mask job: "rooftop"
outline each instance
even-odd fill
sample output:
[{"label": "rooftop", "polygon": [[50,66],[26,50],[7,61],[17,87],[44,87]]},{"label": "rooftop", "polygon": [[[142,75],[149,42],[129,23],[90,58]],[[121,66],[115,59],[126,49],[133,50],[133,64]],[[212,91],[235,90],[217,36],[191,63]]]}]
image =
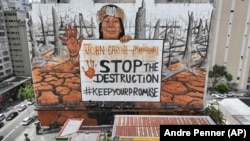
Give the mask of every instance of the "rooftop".
[{"label": "rooftop", "polygon": [[83,120],[84,119],[68,119],[64,125],[62,129],[58,134],[57,137],[63,137],[67,135],[69,135],[73,133],[76,133],[80,128],[82,124]]},{"label": "rooftop", "polygon": [[83,119],[79,118],[72,118],[67,120],[62,128],[58,134],[57,134],[56,138],[63,138],[70,139],[70,141],[99,141],[100,135],[101,135],[101,131],[97,130],[80,130],[80,128],[83,122]]},{"label": "rooftop", "polygon": [[113,130],[112,134],[113,138],[115,136],[137,137],[159,137],[160,135],[160,125],[215,125],[214,121],[208,116],[181,116],[161,115],[116,115],[115,118]]},{"label": "rooftop", "polygon": [[239,122],[239,123],[244,125],[248,124],[249,126],[250,122],[250,107],[240,100],[241,99],[235,98],[229,98],[225,99],[224,98],[221,102],[220,100],[219,107],[220,109],[226,116],[229,115]]}]

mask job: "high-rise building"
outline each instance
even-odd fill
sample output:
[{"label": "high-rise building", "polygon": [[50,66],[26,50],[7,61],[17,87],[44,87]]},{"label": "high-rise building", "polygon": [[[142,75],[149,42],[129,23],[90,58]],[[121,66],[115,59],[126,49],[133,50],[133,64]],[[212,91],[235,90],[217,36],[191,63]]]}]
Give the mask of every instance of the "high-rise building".
[{"label": "high-rise building", "polygon": [[0,3],[0,109],[4,108],[10,104],[14,100],[18,99],[18,92],[19,88],[23,86],[26,83],[30,83],[31,75],[29,56],[29,52],[27,40],[26,22],[25,18],[27,12],[18,10],[14,7],[10,8],[10,3],[6,0],[2,0]]},{"label": "high-rise building", "polygon": [[209,58],[210,70],[216,64],[226,66],[228,72],[232,74],[233,78],[232,83],[235,84],[236,88],[242,90],[246,90],[246,89],[250,90],[250,59],[250,0],[240,0],[242,1],[234,0],[218,0],[215,4],[213,15],[210,38],[211,40],[209,44],[210,49],[210,54]]},{"label": "high-rise building", "polygon": [[9,8],[12,9],[22,10],[26,11],[31,9],[31,5],[29,4],[29,0],[7,0]]},{"label": "high-rise building", "polygon": [[8,41],[8,37],[7,36],[5,23],[4,14],[2,3],[0,3],[0,81],[1,81],[6,78],[12,75],[13,73],[11,58],[10,53]]},{"label": "high-rise building", "polygon": [[27,11],[13,10],[9,10],[4,12],[5,21],[6,23],[6,27],[8,38],[9,45],[13,69],[13,74],[16,76],[31,76],[31,70],[29,54],[29,49],[28,45],[27,38],[26,21]]}]

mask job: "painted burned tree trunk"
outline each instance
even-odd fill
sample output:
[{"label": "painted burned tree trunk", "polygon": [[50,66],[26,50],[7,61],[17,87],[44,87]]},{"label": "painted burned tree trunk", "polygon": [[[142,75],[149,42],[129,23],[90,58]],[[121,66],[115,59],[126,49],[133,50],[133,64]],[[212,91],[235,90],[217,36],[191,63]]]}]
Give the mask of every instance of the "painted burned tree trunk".
[{"label": "painted burned tree trunk", "polygon": [[79,18],[80,30],[80,37],[83,37],[84,39],[84,36],[82,28],[84,28],[86,32],[88,37],[94,37],[94,30],[93,27],[94,29],[93,24],[93,20],[91,17],[91,22],[90,29],[91,27],[90,32],[88,29],[89,27],[85,24],[84,19],[82,14],[79,14]]},{"label": "painted burned tree trunk", "polygon": [[192,41],[192,35],[193,19],[193,14],[192,12],[189,16],[188,14],[189,18],[188,30],[187,33],[186,44],[184,52],[182,59],[187,63],[191,62],[191,57]]},{"label": "painted burned tree trunk", "polygon": [[155,27],[155,30],[153,39],[159,39],[159,32],[160,24],[160,20],[158,20]]},{"label": "painted burned tree trunk", "polygon": [[174,23],[174,30],[172,40],[170,41],[170,45],[171,45],[175,44],[176,38],[176,30],[177,24],[175,20]]},{"label": "painted burned tree trunk", "polygon": [[91,33],[92,33],[91,37],[94,37],[95,35],[94,28],[94,24],[93,17],[91,17],[91,26],[90,24],[91,28]]},{"label": "painted burned tree trunk", "polygon": [[45,33],[45,29],[44,25],[43,18],[41,11],[40,10],[39,16],[40,22],[41,20],[41,25],[43,37],[43,42],[45,46],[48,46],[48,43],[47,38]]},{"label": "painted burned tree trunk", "polygon": [[37,62],[38,61],[42,61],[42,58],[39,52],[37,42],[35,38],[34,32],[33,29],[33,24],[32,17],[30,17],[27,24],[28,24],[29,28],[29,32],[31,41],[32,49],[31,55],[32,57],[31,59],[33,63]]},{"label": "painted burned tree trunk", "polygon": [[135,25],[135,39],[145,39],[146,37],[146,12],[145,3],[146,2],[142,1],[142,8],[141,6],[136,14]]},{"label": "painted burned tree trunk", "polygon": [[200,42],[198,41],[202,40],[203,30],[203,22],[201,18],[199,21],[198,30],[198,32],[196,38],[196,42]]},{"label": "painted burned tree trunk", "polygon": [[183,56],[183,60],[186,64],[187,65],[183,68],[190,70],[189,71],[195,75],[198,75],[195,70],[192,69],[193,66],[198,64],[191,64],[193,63],[192,60],[192,39],[193,33],[192,35],[193,27],[193,13],[192,11],[190,15],[188,15],[189,17],[189,21],[187,35],[186,44]]},{"label": "painted burned tree trunk", "polygon": [[82,24],[83,18],[82,14],[79,14],[79,23],[80,27],[79,25],[80,31],[79,35],[83,37],[84,37],[83,32],[83,31],[82,27],[83,29]]},{"label": "painted burned tree trunk", "polygon": [[[207,34],[206,37],[207,35],[206,42],[206,51],[204,56],[203,56],[202,60],[199,65],[198,67],[202,68],[200,67],[207,68],[205,67],[207,63],[208,52],[209,48],[209,44],[210,36],[209,37],[211,26],[211,21],[213,20],[210,20],[209,26],[207,20],[206,22],[205,31],[207,31],[206,34]],[[213,11],[211,14],[211,18],[209,19],[213,19],[212,15],[213,17]]]},{"label": "painted burned tree trunk", "polygon": [[169,42],[168,35],[168,29],[169,29],[168,25],[168,21],[166,19],[166,23],[165,26],[166,26],[165,30],[164,39],[164,43]]},{"label": "painted burned tree trunk", "polygon": [[54,7],[52,7],[53,24],[54,38],[55,43],[54,54],[56,56],[62,56],[62,51],[63,53],[62,48],[62,44],[60,40],[59,39],[59,30],[57,22],[58,24],[58,18],[57,13]]},{"label": "painted burned tree trunk", "polygon": [[168,53],[169,51],[168,56],[168,61],[166,65],[167,66],[167,70],[170,68],[171,64],[172,51],[171,50],[171,43],[169,39],[168,38],[168,29],[169,29],[168,25],[168,21],[166,21],[166,26],[165,24],[166,27],[164,37],[164,43],[168,43],[169,44]]}]

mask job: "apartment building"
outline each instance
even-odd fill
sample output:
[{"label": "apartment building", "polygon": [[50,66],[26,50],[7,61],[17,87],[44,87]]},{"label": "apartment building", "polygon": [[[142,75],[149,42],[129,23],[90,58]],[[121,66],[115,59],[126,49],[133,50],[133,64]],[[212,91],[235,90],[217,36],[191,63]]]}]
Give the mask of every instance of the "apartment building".
[{"label": "apartment building", "polygon": [[1,3],[0,4],[0,81],[1,81],[10,76],[13,74],[13,71],[11,59],[9,47],[7,33],[6,34],[6,29],[4,15],[3,7]]},{"label": "apartment building", "polygon": [[29,4],[29,0],[6,0],[8,3],[8,8],[13,9],[22,10],[27,11],[25,10],[30,10],[31,9],[31,5]]},{"label": "apartment building", "polygon": [[9,2],[5,0],[0,1],[0,109],[1,109],[7,106],[14,100],[18,99],[18,92],[19,88],[23,86],[26,83],[30,83],[31,75],[31,68],[29,58],[29,51],[27,41],[26,21],[25,19],[27,12],[23,11],[16,10],[15,8],[11,7]]},{"label": "apartment building", "polygon": [[250,0],[217,0],[215,3],[214,12],[212,22],[210,40],[210,56],[208,56],[210,69],[216,64],[226,66],[227,70],[234,76],[232,82],[238,89],[242,90],[246,90],[246,89],[250,90],[250,59]]},{"label": "apartment building", "polygon": [[31,70],[29,54],[29,49],[28,45],[27,38],[26,21],[27,11],[13,10],[9,10],[4,12],[5,21],[6,25],[6,29],[8,37],[9,46],[10,50],[11,58],[13,69],[13,74],[16,76],[31,76]]}]

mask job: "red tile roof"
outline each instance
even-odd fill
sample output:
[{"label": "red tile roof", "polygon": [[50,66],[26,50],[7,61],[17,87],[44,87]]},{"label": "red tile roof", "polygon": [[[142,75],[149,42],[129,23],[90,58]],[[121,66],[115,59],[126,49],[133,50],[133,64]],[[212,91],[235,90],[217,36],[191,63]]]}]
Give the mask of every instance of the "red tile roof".
[{"label": "red tile roof", "polygon": [[215,124],[213,120],[208,116],[175,116],[155,115],[156,116],[148,115],[116,115],[115,118],[112,135],[115,136],[137,137],[159,137],[160,135],[160,125],[213,125]]}]

